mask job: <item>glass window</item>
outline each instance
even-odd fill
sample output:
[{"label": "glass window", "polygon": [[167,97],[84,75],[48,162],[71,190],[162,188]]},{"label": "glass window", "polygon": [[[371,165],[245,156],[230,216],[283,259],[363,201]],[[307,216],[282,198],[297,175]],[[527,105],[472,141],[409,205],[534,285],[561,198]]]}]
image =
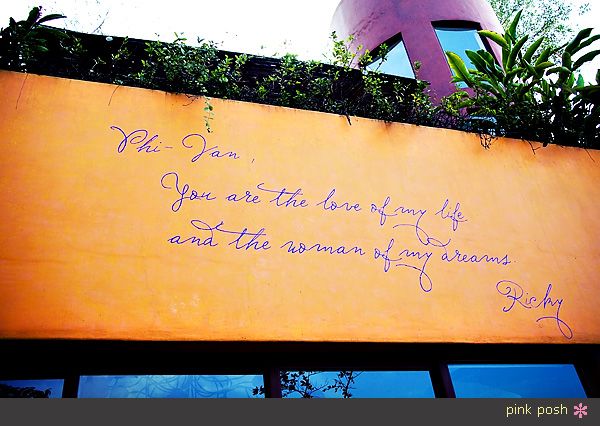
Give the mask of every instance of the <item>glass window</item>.
[{"label": "glass window", "polygon": [[256,397],[254,393],[263,386],[263,375],[134,375],[130,376],[81,376],[78,397],[83,398],[245,398]]},{"label": "glass window", "polygon": [[[441,27],[436,27],[435,31],[444,52],[449,51],[456,53],[464,61],[467,68],[475,68],[471,61],[465,53],[466,50],[478,51],[479,50],[486,50],[485,46],[482,41],[476,29]],[[457,86],[461,88],[467,87],[465,83],[458,83]],[[451,70],[453,74],[454,76],[454,71]]]},{"label": "glass window", "polygon": [[428,371],[361,371],[317,372],[288,371],[281,374],[282,394],[284,398],[413,398],[434,398],[434,392]]},{"label": "glass window", "polygon": [[444,52],[451,51],[455,53],[461,57],[467,66],[467,68],[474,68],[472,63],[465,53],[465,50],[471,50],[476,51],[486,49],[476,29],[458,28],[436,27],[435,31]]},{"label": "glass window", "polygon": [[457,397],[469,398],[585,398],[586,396],[573,364],[521,365],[501,365],[492,364],[488,365],[448,365],[455,392]]},{"label": "glass window", "polygon": [[400,40],[390,46],[385,62],[380,57],[371,64],[367,66],[367,69],[372,71],[377,70],[383,73],[398,76],[410,78],[415,78],[415,75],[405,47],[403,41]]},{"label": "glass window", "polygon": [[64,380],[60,379],[44,379],[42,380],[0,380],[0,398],[61,398],[62,396]]}]

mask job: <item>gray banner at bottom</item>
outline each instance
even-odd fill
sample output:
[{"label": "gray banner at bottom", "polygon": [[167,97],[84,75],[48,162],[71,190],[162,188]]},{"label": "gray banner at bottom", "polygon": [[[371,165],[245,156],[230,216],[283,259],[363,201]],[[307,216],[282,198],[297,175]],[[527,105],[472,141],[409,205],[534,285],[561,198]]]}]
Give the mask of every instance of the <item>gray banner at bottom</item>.
[{"label": "gray banner at bottom", "polygon": [[179,425],[255,425],[345,425],[376,426],[383,425],[499,425],[600,425],[600,399],[364,399],[342,400],[270,400],[145,399],[106,399],[20,400],[0,399],[1,424],[21,425],[113,425],[117,424],[174,426]]}]

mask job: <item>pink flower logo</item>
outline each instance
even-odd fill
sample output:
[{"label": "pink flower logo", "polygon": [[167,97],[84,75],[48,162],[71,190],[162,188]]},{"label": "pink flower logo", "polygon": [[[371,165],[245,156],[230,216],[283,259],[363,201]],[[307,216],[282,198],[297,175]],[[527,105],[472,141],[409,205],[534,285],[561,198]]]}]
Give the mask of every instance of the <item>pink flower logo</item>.
[{"label": "pink flower logo", "polygon": [[583,416],[587,416],[587,405],[584,406],[583,403],[579,403],[579,405],[575,405],[574,408],[574,415],[579,417],[580,420]]}]

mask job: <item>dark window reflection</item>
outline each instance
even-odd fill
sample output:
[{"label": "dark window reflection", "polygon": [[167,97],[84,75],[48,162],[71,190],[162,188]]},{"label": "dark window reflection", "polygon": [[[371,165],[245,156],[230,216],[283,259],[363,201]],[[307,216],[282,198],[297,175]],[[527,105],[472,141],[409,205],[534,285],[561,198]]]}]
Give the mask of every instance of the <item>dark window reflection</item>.
[{"label": "dark window reflection", "polygon": [[45,379],[43,380],[0,380],[0,398],[61,398],[63,389],[63,379]]},{"label": "dark window reflection", "polygon": [[263,375],[140,375],[138,376],[81,376],[79,388],[79,397],[84,398],[245,398],[254,397],[253,388],[259,388],[263,386]]},{"label": "dark window reflection", "polygon": [[282,393],[283,398],[375,398],[379,397],[386,398],[434,398],[434,393],[428,371],[361,371],[319,372],[290,371],[281,373]]},{"label": "dark window reflection", "polygon": [[586,398],[585,393],[573,365],[569,364],[563,365],[529,365],[525,364],[503,365],[489,364],[491,365],[449,365],[451,377],[457,397],[474,398]]}]

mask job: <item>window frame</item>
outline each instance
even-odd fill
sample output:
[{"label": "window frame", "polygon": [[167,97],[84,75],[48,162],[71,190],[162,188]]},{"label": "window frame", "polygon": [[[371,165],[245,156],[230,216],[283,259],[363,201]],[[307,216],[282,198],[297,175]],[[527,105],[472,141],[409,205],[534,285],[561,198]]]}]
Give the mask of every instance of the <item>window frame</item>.
[{"label": "window frame", "polygon": [[402,36],[402,33],[397,33],[397,34],[389,38],[385,41],[381,43],[375,48],[371,52],[372,62],[365,67],[368,67],[374,64],[378,61],[382,59],[381,50],[381,46],[385,43],[388,47],[388,53],[390,53],[398,44],[402,43],[408,60],[408,64],[410,68],[412,73],[412,77],[395,74],[388,74],[383,72],[378,69],[378,72],[388,75],[392,75],[397,77],[411,79],[417,79],[416,73],[408,50]]},{"label": "window frame", "polygon": [[[117,341],[18,341],[2,340],[0,346],[4,361],[0,367],[0,379],[5,380],[40,379],[64,379],[63,397],[77,398],[80,375],[211,374],[263,374],[266,399],[281,397],[279,370],[326,371],[402,371],[411,370],[428,371],[436,398],[456,398],[448,366],[450,364],[573,364],[587,397],[600,397],[600,345],[594,344],[562,345],[552,344],[380,343],[233,342],[161,342]],[[45,354],[41,360],[39,354]],[[43,360],[52,359],[52,363]]]},{"label": "window frame", "polygon": [[[480,23],[472,21],[458,20],[439,20],[431,22],[432,29],[438,42],[447,67],[451,75],[453,74],[445,54],[446,50],[444,48],[436,30],[439,29],[471,30],[478,31],[482,30]],[[478,34],[480,40],[484,49],[492,55],[496,63],[500,65],[499,61],[489,41],[486,37],[482,37]]]}]

